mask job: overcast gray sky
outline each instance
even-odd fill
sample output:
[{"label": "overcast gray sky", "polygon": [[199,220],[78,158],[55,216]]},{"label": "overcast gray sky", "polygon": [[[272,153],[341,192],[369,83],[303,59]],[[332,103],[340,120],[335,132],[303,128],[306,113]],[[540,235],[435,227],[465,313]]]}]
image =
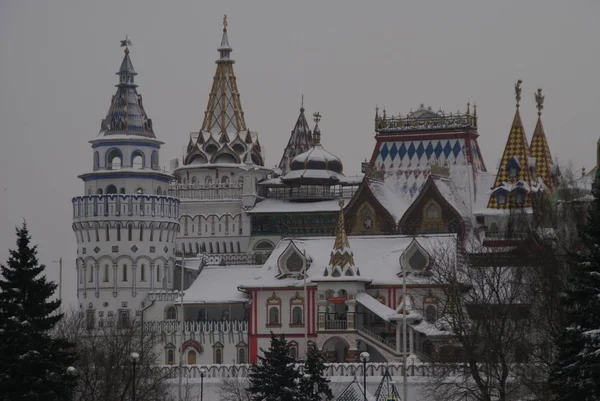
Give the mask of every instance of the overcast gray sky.
[{"label": "overcast gray sky", "polygon": [[51,279],[57,279],[58,266],[51,262],[62,256],[65,260],[63,296],[67,302],[75,302],[75,273],[76,241],[71,229],[71,197],[83,194],[83,185],[76,176],[92,169],[92,154],[88,141],[95,136],[108,109],[122,55],[119,42],[127,33],[134,44],[130,53],[138,75],[137,83],[158,138],[166,142],[161,153],[161,165],[180,155],[189,133],[200,128],[215,67],[223,13],[228,13],[230,42],[247,125],[259,133],[269,167],[277,163],[298,115],[302,93],[308,113],[320,111],[323,146],[343,159],[346,174],[360,172],[360,161],[370,157],[374,145],[373,118],[376,103],[397,115],[417,108],[422,103],[449,111],[464,110],[467,102],[478,102],[480,144],[488,169],[494,169],[501,155],[514,112],[513,82],[523,78],[522,116],[530,139],[537,119],[533,92],[540,86],[547,93],[543,121],[553,155],[563,161],[571,160],[576,168],[594,166],[600,107],[598,70],[600,58],[600,3],[593,1],[534,0],[526,1],[281,1],[52,1],[0,0],[0,260],[4,262],[14,244],[14,227],[25,218],[40,249],[40,260],[49,266]]}]

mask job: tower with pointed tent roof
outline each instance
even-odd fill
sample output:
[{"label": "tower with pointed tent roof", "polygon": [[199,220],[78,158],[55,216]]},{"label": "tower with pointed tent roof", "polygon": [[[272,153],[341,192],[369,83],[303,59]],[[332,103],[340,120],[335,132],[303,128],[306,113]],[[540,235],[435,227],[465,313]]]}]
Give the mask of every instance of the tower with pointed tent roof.
[{"label": "tower with pointed tent roof", "polygon": [[181,165],[177,165],[173,172],[175,179],[169,190],[170,194],[179,198],[182,203],[180,220],[182,228],[178,246],[181,251],[193,256],[204,253],[221,255],[222,263],[233,258],[243,263],[249,245],[250,231],[250,221],[244,212],[258,200],[257,183],[272,171],[265,167],[258,134],[247,127],[243,111],[231,54],[233,50],[229,42],[227,16],[223,17],[222,41],[218,47],[219,57],[216,61],[216,69],[203,118],[201,129],[190,134],[186,152]]},{"label": "tower with pointed tent roof", "polygon": [[515,114],[500,163],[495,181],[492,187],[488,203],[488,209],[497,209],[506,210],[532,208],[535,196],[543,191],[543,186],[538,183],[536,175],[536,159],[532,157],[519,111],[521,96],[521,86],[522,80],[518,80],[515,85],[516,103],[516,109]]},{"label": "tower with pointed tent roof", "polygon": [[552,157],[541,119],[544,101],[545,97],[542,93],[542,89],[540,87],[535,94],[536,104],[538,111],[538,117],[534,133],[531,140],[530,149],[531,155],[535,160],[535,172],[539,181],[545,186],[546,192],[551,192],[555,186],[557,178],[557,168],[553,162]]},{"label": "tower with pointed tent roof", "polygon": [[159,153],[162,142],[156,139],[151,120],[146,113],[135,83],[136,72],[131,61],[129,47],[132,43],[126,38],[121,45],[125,47],[123,60],[117,73],[119,80],[106,117],[102,121],[100,131],[96,138],[90,141],[93,151],[93,170],[78,177],[84,181],[85,193],[72,199],[73,211],[73,228],[78,242],[77,257],[77,292],[81,311],[90,327],[111,319],[118,320],[118,325],[126,325],[133,319],[149,293],[158,290],[168,290],[174,287],[174,259],[173,252],[176,234],[179,230],[178,216],[179,210],[179,200],[167,195],[167,188],[172,176],[159,168]]},{"label": "tower with pointed tent roof", "polygon": [[307,151],[311,147],[312,139],[312,134],[305,116],[304,111],[305,111],[303,101],[299,115],[293,130],[292,131],[288,142],[278,166],[279,172],[282,176],[283,175],[290,171],[290,166],[293,159],[298,155]]}]

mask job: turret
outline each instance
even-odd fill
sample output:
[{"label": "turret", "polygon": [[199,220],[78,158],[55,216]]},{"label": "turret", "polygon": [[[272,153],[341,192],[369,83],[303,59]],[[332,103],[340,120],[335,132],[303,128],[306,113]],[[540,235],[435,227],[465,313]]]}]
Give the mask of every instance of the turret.
[{"label": "turret", "polygon": [[77,261],[77,284],[80,307],[85,312],[88,326],[109,318],[118,319],[118,324],[124,325],[134,318],[149,292],[173,288],[174,256],[175,237],[178,230],[179,199],[167,196],[167,186],[172,176],[159,168],[159,153],[162,143],[156,139],[151,121],[147,116],[134,79],[136,75],[129,53],[130,40],[126,39],[122,43],[125,54],[118,72],[119,80],[106,117],[102,122],[99,134],[91,141],[93,152],[93,171],[78,176],[84,181],[84,195],[72,198],[73,210],[73,227],[78,242]]}]

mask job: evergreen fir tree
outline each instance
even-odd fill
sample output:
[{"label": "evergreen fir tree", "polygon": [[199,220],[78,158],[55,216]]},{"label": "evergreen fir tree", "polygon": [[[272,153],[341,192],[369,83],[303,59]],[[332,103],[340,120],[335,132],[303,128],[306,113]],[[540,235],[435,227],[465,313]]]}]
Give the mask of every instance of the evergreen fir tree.
[{"label": "evergreen fir tree", "polygon": [[330,380],[325,377],[324,374],[325,367],[323,358],[321,354],[318,350],[311,348],[308,353],[303,376],[300,387],[305,400],[310,401],[330,400],[333,399],[333,395],[329,385]]},{"label": "evergreen fir tree", "polygon": [[556,342],[557,354],[557,359],[551,379],[558,401],[585,401],[600,400],[600,202],[599,193],[596,191],[594,205],[590,211],[587,224],[581,233],[582,249],[572,255],[569,264],[570,269],[566,287],[561,300],[564,307],[565,317]]},{"label": "evergreen fir tree", "polygon": [[262,350],[265,356],[259,356],[259,363],[252,366],[250,372],[249,378],[250,382],[249,390],[252,395],[253,401],[300,401],[302,397],[299,387],[300,374],[293,363],[295,362],[290,353],[290,347],[283,335],[276,335],[271,332],[271,341],[269,350]]},{"label": "evergreen fir tree", "polygon": [[61,339],[53,338],[52,329],[63,316],[57,311],[60,306],[60,300],[50,300],[57,286],[52,282],[48,282],[43,273],[46,266],[38,264],[37,247],[30,244],[31,239],[25,222],[22,227],[17,229],[17,250],[11,250],[7,265],[1,265],[0,290],[0,400],[12,401],[67,400],[75,380],[66,374],[67,367],[73,363],[75,358],[70,350],[73,344]]}]

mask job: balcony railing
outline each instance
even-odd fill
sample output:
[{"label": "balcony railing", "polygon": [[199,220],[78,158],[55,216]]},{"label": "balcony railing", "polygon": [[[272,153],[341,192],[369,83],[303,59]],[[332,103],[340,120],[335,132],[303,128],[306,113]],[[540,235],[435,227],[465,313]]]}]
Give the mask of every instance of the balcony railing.
[{"label": "balcony railing", "polygon": [[243,186],[234,184],[170,184],[168,190],[168,195],[182,199],[216,200],[241,199]]},{"label": "balcony railing", "polygon": [[161,195],[139,194],[105,194],[103,195],[91,195],[76,197],[72,199],[73,209],[73,218],[101,217],[102,216],[142,216],[163,217],[178,220],[180,201],[175,198]]},{"label": "balcony railing", "polygon": [[267,190],[266,197],[272,199],[288,199],[292,200],[321,199],[325,200],[330,199],[344,198],[348,199],[352,197],[358,188],[358,186],[345,186],[343,187],[339,185],[331,186],[307,185],[303,185],[299,187],[285,188],[268,188]]},{"label": "balcony railing", "polygon": [[244,320],[209,320],[207,321],[184,321],[183,323],[178,321],[158,321],[144,322],[144,330],[146,331],[158,333],[175,333],[180,331],[181,324],[183,324],[183,331],[188,333],[191,332],[198,333],[202,332],[206,333],[211,332],[243,332],[247,333],[248,329],[248,321]]},{"label": "balcony railing", "polygon": [[325,325],[326,330],[347,330],[348,327],[347,320],[326,320]]}]

